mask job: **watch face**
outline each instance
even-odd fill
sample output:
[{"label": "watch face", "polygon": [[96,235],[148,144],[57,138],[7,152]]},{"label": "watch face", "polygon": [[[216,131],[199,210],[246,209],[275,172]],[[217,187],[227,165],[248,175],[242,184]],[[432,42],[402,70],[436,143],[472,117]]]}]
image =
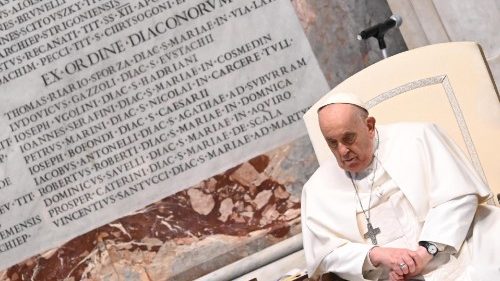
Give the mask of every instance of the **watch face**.
[{"label": "watch face", "polygon": [[435,255],[438,251],[437,247],[435,245],[431,244],[429,244],[427,248],[428,252],[433,255]]}]

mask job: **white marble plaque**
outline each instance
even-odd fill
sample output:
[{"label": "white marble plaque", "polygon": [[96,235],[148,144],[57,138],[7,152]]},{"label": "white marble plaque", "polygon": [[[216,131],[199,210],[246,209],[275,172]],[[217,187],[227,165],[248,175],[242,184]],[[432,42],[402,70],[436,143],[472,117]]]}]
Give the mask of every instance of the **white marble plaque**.
[{"label": "white marble plaque", "polygon": [[169,0],[118,1],[80,0],[22,1],[0,0],[0,193],[0,270],[7,267],[190,186],[264,152],[303,136],[306,132],[301,120],[302,115],[328,88],[289,1]]}]

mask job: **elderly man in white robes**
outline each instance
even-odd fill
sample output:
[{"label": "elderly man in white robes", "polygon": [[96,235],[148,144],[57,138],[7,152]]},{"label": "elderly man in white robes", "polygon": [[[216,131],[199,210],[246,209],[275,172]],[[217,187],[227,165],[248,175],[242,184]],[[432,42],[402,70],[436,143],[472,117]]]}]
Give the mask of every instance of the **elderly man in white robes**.
[{"label": "elderly man in white robes", "polygon": [[347,280],[500,280],[500,208],[478,205],[490,197],[490,191],[473,169],[458,147],[453,143],[434,124],[416,123],[400,123],[376,127],[376,119],[370,116],[362,101],[353,94],[337,94],[324,102],[318,112],[320,129],[335,158],[321,165],[305,185],[302,194],[302,227],[306,259],[310,276],[318,276],[327,271]]}]

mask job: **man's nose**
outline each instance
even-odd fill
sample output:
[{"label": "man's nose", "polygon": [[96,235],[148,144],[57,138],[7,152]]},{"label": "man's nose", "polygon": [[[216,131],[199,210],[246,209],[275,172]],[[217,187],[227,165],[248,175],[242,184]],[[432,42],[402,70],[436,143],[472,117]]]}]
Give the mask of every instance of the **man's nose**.
[{"label": "man's nose", "polygon": [[339,154],[342,156],[347,156],[348,152],[349,154],[350,149],[345,145],[340,143],[338,147]]}]

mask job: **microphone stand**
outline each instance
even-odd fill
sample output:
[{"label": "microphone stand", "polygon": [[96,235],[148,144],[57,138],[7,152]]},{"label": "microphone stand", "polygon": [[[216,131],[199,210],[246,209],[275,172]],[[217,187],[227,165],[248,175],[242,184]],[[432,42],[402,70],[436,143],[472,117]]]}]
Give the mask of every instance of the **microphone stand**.
[{"label": "microphone stand", "polygon": [[377,38],[379,47],[382,53],[383,59],[385,59],[389,56],[387,56],[387,51],[386,44],[384,38],[384,34],[382,34],[375,37]]},{"label": "microphone stand", "polygon": [[390,18],[383,22],[375,25],[364,30],[360,32],[357,36],[357,40],[365,40],[371,37],[373,37],[377,39],[379,47],[382,53],[383,59],[388,58],[386,44],[384,38],[385,33],[390,29],[394,27],[399,27],[402,23],[402,18],[397,15],[392,15]]},{"label": "microphone stand", "polygon": [[[386,44],[384,38],[385,33],[377,33],[374,37],[377,39],[379,47],[382,53],[383,59],[385,59],[388,57],[387,52]],[[358,34],[357,39],[359,40],[363,40],[362,36]],[[368,39],[367,37],[366,39]]]}]

